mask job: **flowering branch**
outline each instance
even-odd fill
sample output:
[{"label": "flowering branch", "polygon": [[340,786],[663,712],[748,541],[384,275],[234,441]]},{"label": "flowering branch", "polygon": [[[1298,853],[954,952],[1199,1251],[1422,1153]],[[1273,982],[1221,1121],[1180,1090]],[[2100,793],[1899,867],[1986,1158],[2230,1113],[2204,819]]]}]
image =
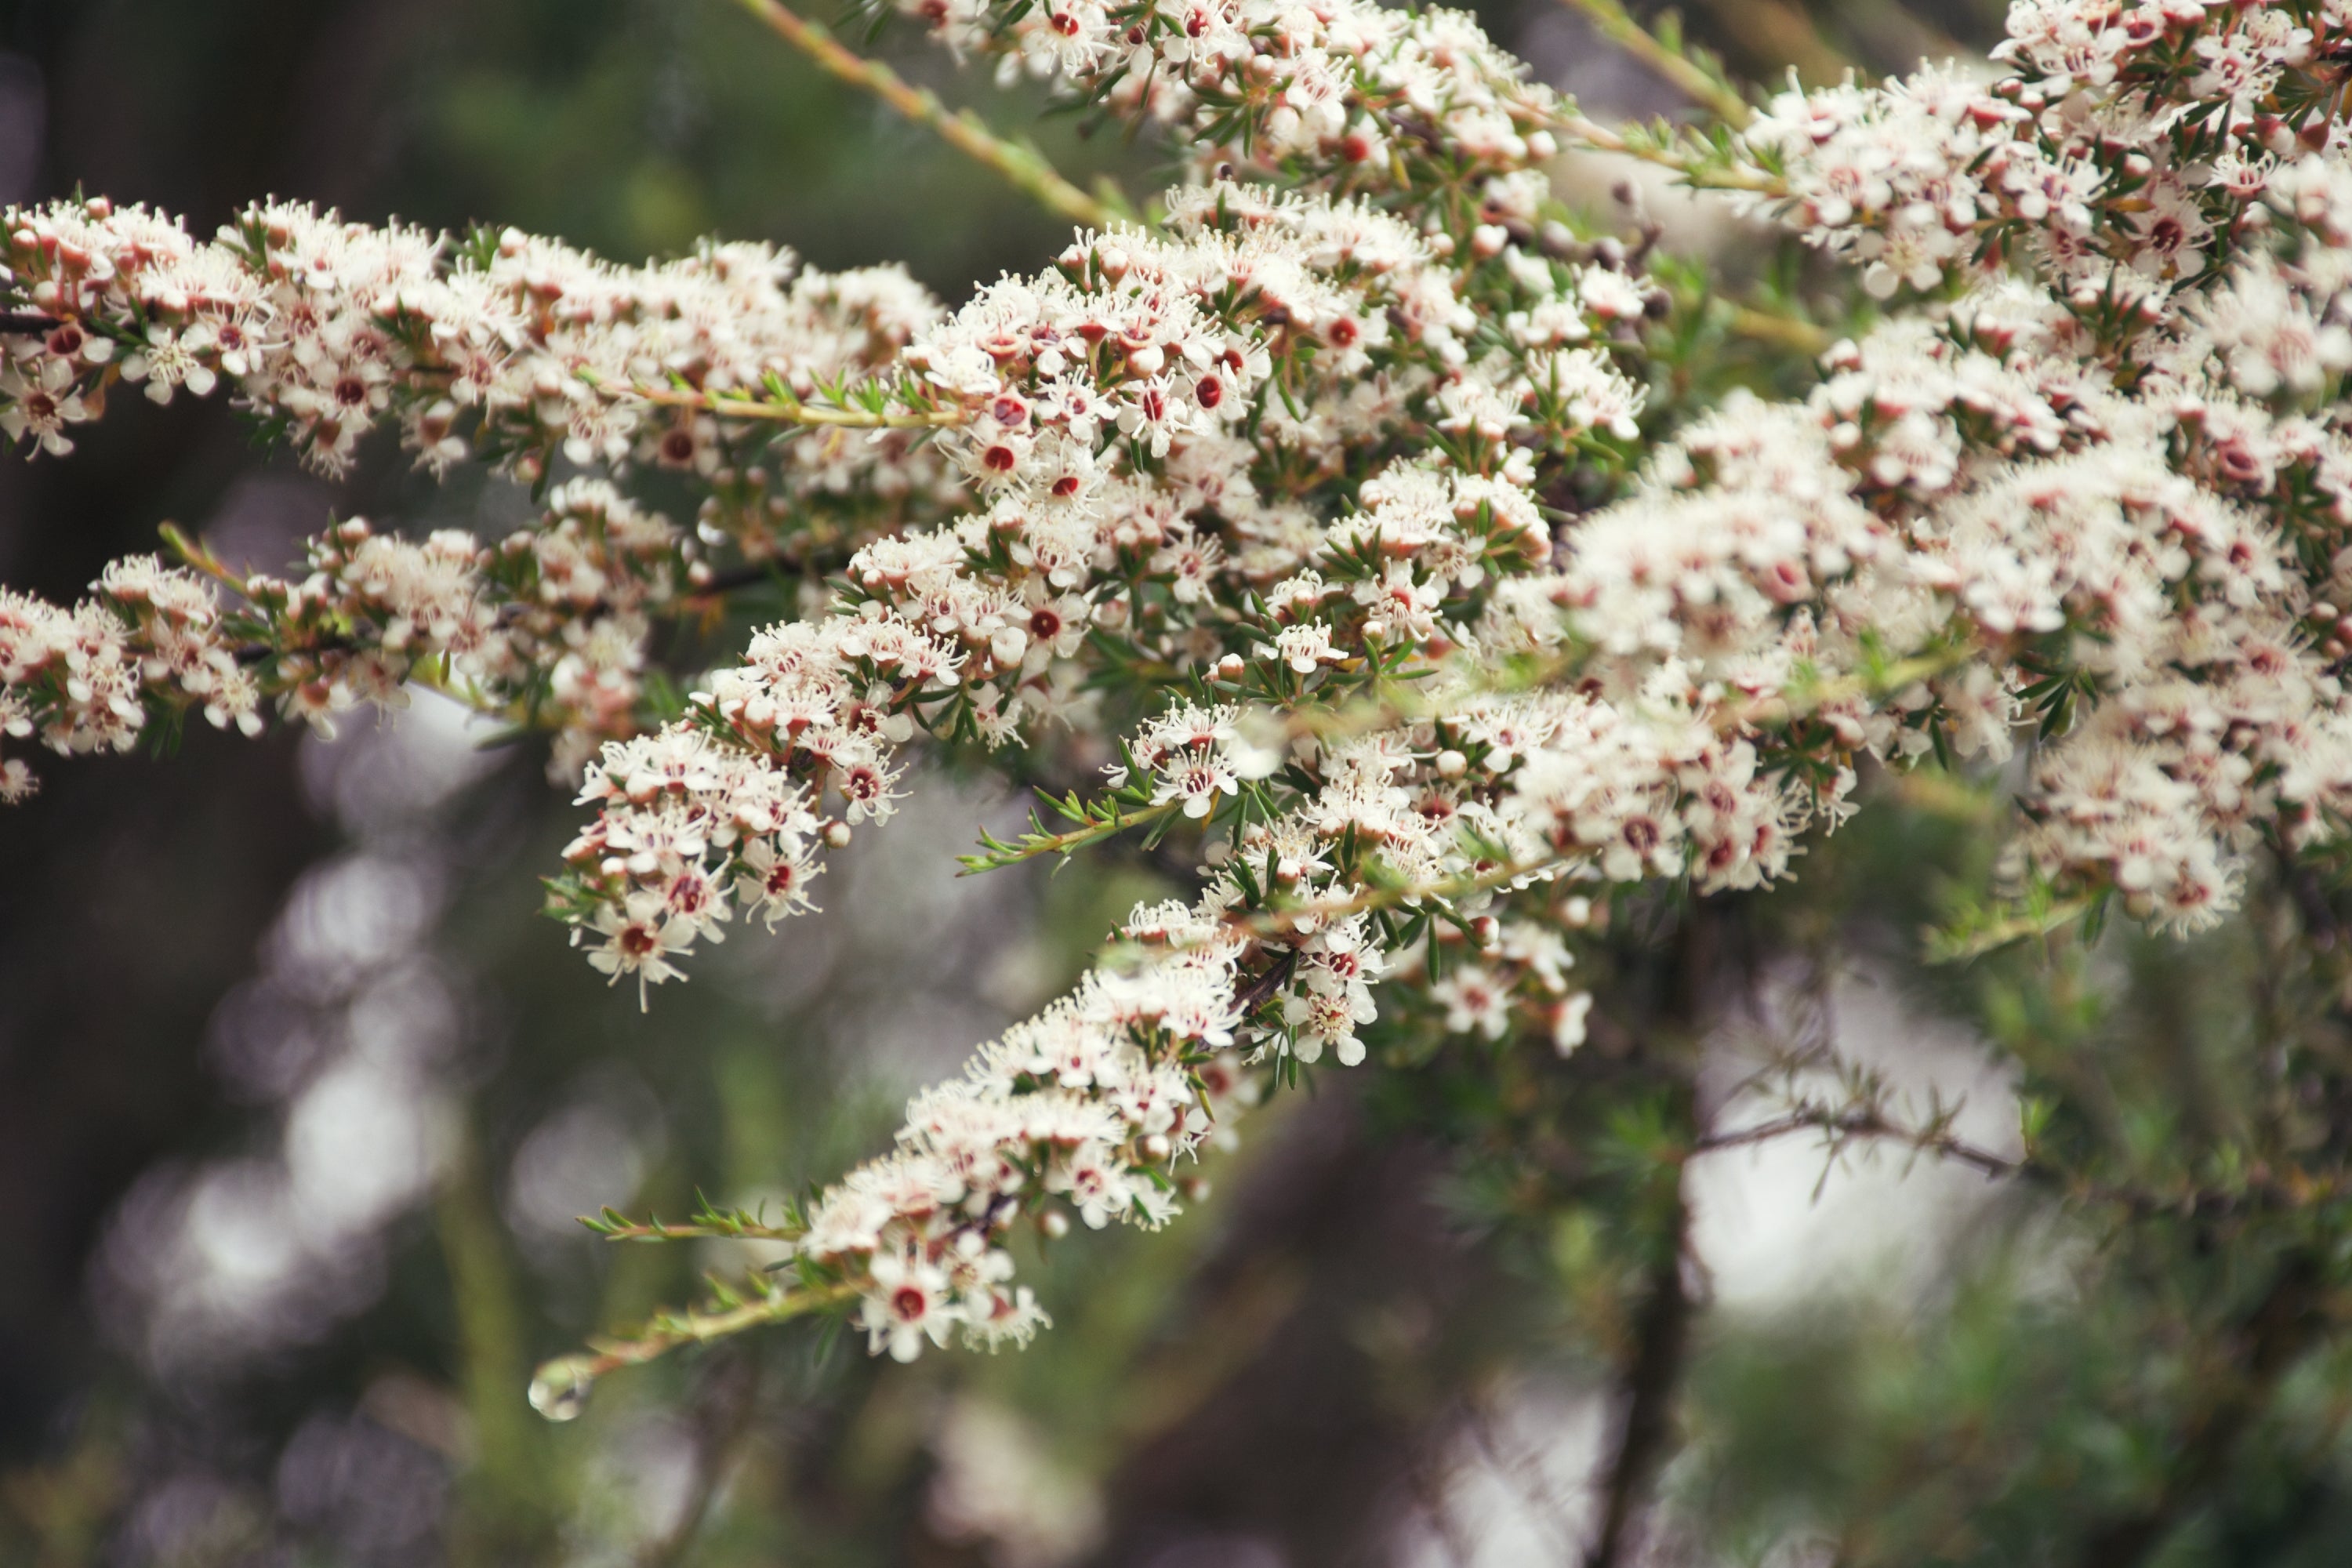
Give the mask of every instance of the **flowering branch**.
[{"label": "flowering branch", "polygon": [[[973,869],[1196,823],[1205,871],[1196,899],[1137,908],[1081,984],[913,1103],[894,1146],[774,1227],[732,1216],[614,1230],[635,1240],[721,1233],[789,1244],[800,1284],[733,1293],[553,1369],[539,1403],[568,1413],[602,1371],[787,1317],[842,1308],[877,1352],[1022,1342],[1046,1321],[1006,1245],[1014,1226],[1166,1223],[1199,1190],[1184,1168],[1275,1077],[1369,1060],[1371,1026],[1578,1049],[1594,998],[1567,978],[1597,906],[1664,880],[1704,896],[1779,884],[1810,833],[1852,815],[1864,764],[1997,768],[2023,748],[2007,851],[2035,926],[2079,906],[2195,931],[2237,908],[2250,845],[2316,850],[2352,822],[2352,152],[2336,134],[2343,7],[2021,4],[1999,81],[1946,70],[1775,98],[1737,131],[1594,126],[1457,16],[1345,0],[1274,14],[1157,0],[979,0],[917,10],[946,44],[1058,79],[1099,113],[1160,125],[1202,178],[1169,192],[1163,226],[1098,223],[1034,275],[1000,279],[950,314],[892,270],[812,275],[752,247],[625,269],[512,232],[457,240],[268,203],[205,245],[154,214],[85,200],[7,214],[0,308],[48,330],[0,331],[0,430],[56,454],[118,385],[230,392],[317,466],[337,471],[379,420],[434,469],[478,454],[542,487],[558,459],[603,470],[549,489],[543,519],[492,547],[458,533],[412,542],[350,521],[315,540],[297,580],[118,562],[72,609],[0,592],[0,732],[68,752],[129,745],[190,712],[257,730],[264,701],[310,720],[438,681],[550,725],[589,811],[548,900],[597,971],[646,996],[734,921],[806,911],[829,853],[893,816],[914,747],[1016,748],[1052,721],[1119,759],[1099,794],[1054,802],[1070,828],[983,843]],[[1801,399],[1772,404],[1693,370],[1642,247],[1574,246],[1540,167],[1564,137],[1738,194],[1837,258],[1883,307]],[[703,550],[815,571],[814,541],[846,551],[839,575],[673,702],[638,679],[649,617],[721,582]],[[627,499],[642,469],[666,468],[700,498],[692,538]],[[887,96],[905,88],[764,3],[789,36]],[[2027,932],[1996,917],[1948,950]],[[1839,1114],[1831,1137],[1895,1134]]]},{"label": "flowering branch", "polygon": [[[761,420],[869,426],[884,412],[865,384],[937,310],[900,268],[795,276],[793,258],[761,247],[713,246],[683,261],[628,269],[511,231],[451,237],[401,226],[373,229],[298,204],[257,204],[203,244],[163,216],[93,198],[8,212],[0,243],[0,305],[22,304],[48,329],[0,336],[5,433],[57,456],[72,450],[71,427],[98,416],[110,384],[136,384],[156,403],[226,385],[318,469],[343,473],[370,429],[395,420],[420,463],[437,471],[478,453],[535,482],[558,453],[578,464],[649,462],[702,472],[760,463],[740,427],[671,417],[692,407]],[[828,487],[846,492],[862,472],[853,465]],[[807,398],[826,390],[833,409],[803,409]]]}]

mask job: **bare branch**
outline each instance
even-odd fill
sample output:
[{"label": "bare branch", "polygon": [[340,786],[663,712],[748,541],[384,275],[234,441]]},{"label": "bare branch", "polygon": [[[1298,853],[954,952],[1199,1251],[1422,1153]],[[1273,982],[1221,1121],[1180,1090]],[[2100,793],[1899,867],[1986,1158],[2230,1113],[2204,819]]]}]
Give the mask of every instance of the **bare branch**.
[{"label": "bare branch", "polygon": [[951,146],[993,172],[1052,212],[1084,226],[1104,229],[1134,215],[1123,199],[1115,205],[1092,196],[1062,175],[1037,152],[1000,137],[970,111],[950,112],[931,91],[910,85],[886,64],[862,57],[841,45],[823,25],[804,17],[776,0],[740,0],[747,11],[836,79],[874,94],[908,120],[932,130]]},{"label": "bare branch", "polygon": [[1913,1128],[1895,1123],[1872,1109],[1839,1110],[1810,1106],[1762,1123],[1727,1131],[1711,1132],[1698,1139],[1691,1148],[1694,1154],[1758,1144],[1807,1131],[1821,1132],[1833,1147],[1852,1139],[1873,1139],[1896,1142],[1927,1153],[1976,1168],[1993,1180],[2015,1175],[2027,1168],[2027,1162],[2009,1159],[1971,1144],[1937,1127]]},{"label": "bare branch", "polygon": [[1585,16],[1604,37],[1622,47],[1694,101],[1713,113],[1734,130],[1745,129],[1752,114],[1749,107],[1719,72],[1691,58],[1685,49],[1659,37],[1626,11],[1619,0],[1561,0],[1563,4]]}]

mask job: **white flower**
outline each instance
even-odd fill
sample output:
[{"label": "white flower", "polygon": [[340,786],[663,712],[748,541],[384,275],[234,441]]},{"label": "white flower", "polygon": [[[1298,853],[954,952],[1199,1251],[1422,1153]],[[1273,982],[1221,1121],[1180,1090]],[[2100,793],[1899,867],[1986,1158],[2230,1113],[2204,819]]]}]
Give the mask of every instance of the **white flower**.
[{"label": "white flower", "polygon": [[29,381],[12,366],[0,366],[0,429],[12,440],[31,437],[41,449],[56,457],[72,452],[74,444],[64,433],[68,426],[87,421],[91,414],[74,384],[73,374],[65,360],[48,360]]},{"label": "white flower", "polygon": [[639,981],[641,1010],[646,1005],[646,990],[649,984],[664,983],[683,973],[668,960],[689,953],[696,928],[694,921],[668,910],[657,894],[643,890],[630,894],[618,909],[609,904],[599,909],[587,929],[604,939],[604,944],[589,950],[589,963],[616,984],[625,974],[635,974]]},{"label": "white flower", "polygon": [[1564,1058],[1573,1054],[1587,1039],[1587,1021],[1594,1000],[1590,992],[1577,992],[1564,997],[1553,1007],[1551,1037],[1556,1052]]},{"label": "white flower", "polygon": [[1320,622],[1311,622],[1282,627],[1271,644],[1260,644],[1256,657],[1278,660],[1298,675],[1311,674],[1322,665],[1342,663],[1347,656],[1333,646],[1328,624]]},{"label": "white flower", "polygon": [[135,383],[144,381],[146,396],[160,404],[168,404],[175,388],[184,384],[197,396],[208,396],[216,384],[216,374],[208,361],[217,347],[216,334],[211,324],[200,321],[178,331],[158,323],[148,328],[146,346],[125,357],[121,367],[124,379]]},{"label": "white flower", "polygon": [[745,846],[735,891],[743,905],[762,913],[770,929],[786,916],[814,908],[810,884],[824,868],[814,861],[808,847],[795,835],[757,837]]},{"label": "white flower", "polygon": [[1500,1040],[1510,1026],[1510,997],[1508,986],[1485,967],[1475,963],[1464,963],[1430,986],[1430,996],[1445,1009],[1444,1027],[1450,1034],[1482,1034],[1490,1040]]},{"label": "white flower", "polygon": [[1047,1190],[1066,1194],[1087,1226],[1099,1229],[1110,1219],[1125,1214],[1138,1192],[1126,1172],[1104,1145],[1091,1142],[1083,1143],[1057,1163],[1048,1178]]},{"label": "white flower", "polygon": [[925,1341],[942,1347],[962,1315],[948,1294],[948,1278],[943,1270],[917,1258],[895,1252],[878,1252],[868,1263],[873,1286],[861,1301],[859,1324],[866,1330],[870,1346],[877,1353],[886,1349],[895,1360],[905,1363],[918,1358]]}]

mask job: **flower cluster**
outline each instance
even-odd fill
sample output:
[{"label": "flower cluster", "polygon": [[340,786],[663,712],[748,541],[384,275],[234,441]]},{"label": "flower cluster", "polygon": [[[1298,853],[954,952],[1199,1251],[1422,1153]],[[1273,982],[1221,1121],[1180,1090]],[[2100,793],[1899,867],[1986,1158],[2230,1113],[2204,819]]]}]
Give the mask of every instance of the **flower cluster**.
[{"label": "flower cluster", "polygon": [[[805,1217],[795,1247],[810,1284],[850,1288],[875,1347],[907,1360],[959,1328],[975,1344],[1025,1338],[1043,1317],[999,1241],[1016,1220],[1161,1223],[1177,1211],[1175,1163],[1193,1154],[1224,1112],[1255,1094],[1244,1065],[1265,1057],[1360,1064],[1383,973],[1419,984],[1455,1032],[1540,1029],[1563,1053],[1581,1043],[1591,996],[1566,988],[1573,956],[1556,927],[1591,921],[1591,897],[1563,892],[1542,921],[1477,915],[1445,942],[1400,942],[1366,877],[1475,908],[1472,889],[1631,882],[1688,869],[1703,888],[1753,886],[1783,871],[1804,804],[1759,771],[1749,744],[1724,739],[1662,680],[1623,707],[1565,693],[1502,701],[1468,688],[1432,703],[1441,712],[1310,753],[1323,783],[1295,810],[1232,831],[1198,903],[1138,908],[1106,964],[1044,1013],[982,1050],[963,1079],[913,1101],[897,1151],[823,1194]],[[1229,769],[1251,715],[1184,706],[1148,726],[1130,752],[1153,764],[1162,804],[1197,799],[1179,781]],[[1467,945],[1442,978],[1434,973],[1440,951]]]},{"label": "flower cluster", "polygon": [[[463,531],[440,531],[420,543],[377,532],[363,518],[345,521],[310,541],[303,575],[241,574],[193,550],[214,581],[146,556],[115,563],[71,612],[0,589],[0,728],[64,753],[129,749],[194,708],[215,725],[258,734],[268,705],[330,734],[338,717],[358,707],[401,708],[408,683],[432,683],[481,709],[553,731],[552,773],[576,777],[586,756],[610,737],[633,733],[640,723],[642,649],[652,613],[671,601],[698,568],[693,542],[603,481],[581,479],[552,488],[542,519],[488,549]],[[18,799],[35,786],[29,769],[14,758],[5,766],[6,798]]]},{"label": "flower cluster", "polygon": [[551,488],[539,525],[513,531],[477,565],[498,611],[497,657],[487,675],[509,702],[555,732],[549,770],[554,778],[577,779],[594,749],[608,739],[635,731],[640,717],[646,648],[654,618],[709,574],[696,548],[662,515],[644,510],[607,482],[583,478]]},{"label": "flower cluster", "polygon": [[[576,462],[660,464],[711,476],[756,458],[741,423],[718,415],[742,401],[845,395],[870,379],[940,311],[900,268],[798,274],[790,254],[757,245],[710,245],[686,259],[630,269],[513,230],[457,241],[418,228],[360,225],[297,203],[257,204],[204,243],[165,215],[89,197],[0,212],[0,292],[19,314],[0,329],[0,429],[57,455],[71,450],[70,427],[100,414],[110,384],[134,384],[159,403],[226,384],[316,468],[344,472],[371,428],[395,420],[419,461],[438,469],[477,452],[535,479],[559,452]],[[787,450],[782,476],[794,489],[840,491],[875,482],[891,496],[951,494],[950,478],[896,439],[854,449],[821,443]]]},{"label": "flower cluster", "polygon": [[[258,732],[260,691],[224,633],[219,607],[206,585],[190,573],[163,567],[154,557],[135,557],[110,563],[89,598],[69,611],[0,588],[0,732],[16,740],[36,735],[51,749],[67,753],[131,750],[146,729],[152,713],[200,707],[211,723]],[[0,801],[14,803],[33,792],[37,781],[21,758],[0,760]]]},{"label": "flower cluster", "polygon": [[[2329,114],[2329,59],[2347,32],[2341,9],[2069,3],[2014,7],[2007,78],[1979,85],[1950,71],[1780,100],[1747,137],[1787,178],[1792,216],[1816,242],[1857,256],[1874,291],[1966,289],[1838,352],[1808,413],[1842,468],[1860,474],[1894,540],[1885,563],[1966,616],[1977,655],[1904,710],[1898,749],[2008,752],[2011,722],[2032,708],[2042,721],[2021,847],[2034,873],[2072,888],[2114,889],[2137,911],[2183,928],[2209,924],[2232,903],[2242,856],[2267,831],[2297,847],[2337,833],[2352,776],[2336,622],[2352,476],[2340,392],[2347,367],[2345,133]],[[1843,618],[1906,650],[1900,605]]]},{"label": "flower cluster", "polygon": [[[1085,236],[1040,279],[1005,279],[910,346],[908,361],[961,404],[979,411],[940,443],[955,453],[988,510],[862,547],[850,560],[830,614],[764,631],[738,667],[715,673],[665,734],[615,747],[591,770],[583,799],[600,808],[566,856],[573,872],[557,889],[558,909],[600,940],[598,967],[645,984],[670,978],[696,940],[722,938],[730,907],[714,889],[774,917],[803,906],[822,847],[845,842],[853,827],[889,814],[898,748],[919,729],[938,735],[1004,745],[1040,718],[1087,719],[1087,679],[1109,661],[1291,693],[1347,678],[1341,666],[1391,672],[1436,632],[1441,611],[1461,613],[1491,567],[1524,570],[1549,556],[1549,539],[1526,486],[1529,450],[1507,437],[1547,428],[1564,441],[1581,428],[1521,374],[1462,366],[1469,321],[1447,276],[1404,226],[1358,204],[1270,199],[1230,185],[1172,203],[1170,232]],[[1179,796],[1198,818],[1235,792],[1238,763],[1214,735],[1217,721],[1189,710],[1177,727],[1205,721],[1212,733],[1143,737],[1139,765],[1156,776],[1154,805]],[[1328,525],[1309,504],[1362,452],[1417,422],[1444,432],[1474,398],[1492,412],[1455,435],[1446,469],[1394,466],[1359,488],[1360,510]],[[1606,325],[1556,309],[1554,333]],[[1639,394],[1610,370],[1620,406]]]},{"label": "flower cluster", "polygon": [[605,481],[583,479],[552,488],[541,521],[488,549],[462,531],[440,531],[420,544],[377,533],[362,519],[344,522],[310,542],[308,576],[291,583],[254,574],[236,584],[252,607],[257,663],[289,714],[328,728],[335,715],[361,704],[397,708],[403,685],[424,673],[478,708],[553,731],[551,775],[576,778],[596,745],[637,729],[643,652],[652,613],[669,604],[696,573],[695,548],[661,515],[643,511]]},{"label": "flower cluster", "polygon": [[1384,181],[1396,156],[1496,171],[1525,166],[1554,153],[1560,105],[1465,14],[1442,10],[1396,10],[1357,2],[1304,8],[1245,0],[1057,0],[1043,5],[900,0],[899,8],[957,50],[999,54],[1006,69],[1061,79],[1125,113],[1169,126],[1202,163],[1322,180],[1341,187]]},{"label": "flower cluster", "polygon": [[[341,473],[377,424],[396,424],[418,461],[437,470],[476,454],[536,481],[557,461],[681,470],[701,487],[700,541],[753,563],[825,564],[809,550],[937,514],[963,493],[952,468],[919,439],[944,413],[919,396],[902,428],[869,416],[900,351],[940,312],[898,268],[820,274],[766,247],[714,244],[682,260],[629,269],[513,231],[456,241],[413,228],[359,225],[291,203],[251,206],[207,243],[155,212],[88,197],[0,213],[0,294],[13,312],[0,325],[0,430],[41,452],[69,452],[72,427],[102,413],[110,389],[135,385],[158,403],[225,386],[317,468]],[[520,531],[491,557],[461,534],[414,545],[349,522],[312,542],[305,572],[290,583],[207,568],[251,605],[230,619],[214,678],[187,666],[178,691],[215,713],[248,722],[257,696],[283,697],[287,711],[321,722],[357,701],[394,702],[401,684],[428,666],[510,719],[557,731],[553,774],[573,778],[600,741],[635,731],[649,616],[714,573],[670,527],[598,480],[556,486],[545,527]],[[7,728],[68,751],[132,743],[152,702],[109,686],[107,722],[94,726],[82,698],[24,689],[7,697]],[[185,661],[185,638],[158,649],[153,615],[127,628],[139,661]],[[107,615],[84,611],[82,638],[105,640]],[[75,657],[110,682],[103,645]],[[12,795],[31,787],[21,763],[9,772]],[[779,423],[811,438],[772,440]]]},{"label": "flower cluster", "polygon": [[1897,83],[1782,94],[1744,132],[1745,143],[1782,178],[1786,213],[1814,242],[1863,262],[1864,285],[1882,299],[1906,286],[1924,294],[1953,279],[1987,278],[2018,266],[2035,271],[2074,309],[2161,319],[2173,289],[2209,282],[2210,265],[2234,248],[2275,171],[2321,150],[2339,133],[2326,109],[2335,91],[2318,42],[2342,35],[2344,17],[2317,6],[2209,5],[2202,0],[2019,0],[1999,56],[2014,63],[2012,73],[1990,81],[1958,68],[1930,68]]},{"label": "flower cluster", "polygon": [[853,1279],[863,1293],[858,1320],[875,1347],[905,1361],[957,1331],[984,1347],[1025,1341],[1046,1319],[1028,1288],[1013,1285],[1013,1261],[999,1243],[1014,1221],[1035,1216],[1051,1231],[1066,1227],[1070,1214],[1095,1229],[1115,1219],[1157,1227],[1178,1212],[1181,1164],[1195,1155],[1224,1109],[1255,1094],[1232,1049],[1239,943],[1202,915],[1175,903],[1138,909],[1120,935],[1125,945],[1066,998],[980,1050],[961,1079],[930,1089],[912,1102],[895,1152],[860,1168],[814,1201],[795,1252],[822,1276]]}]

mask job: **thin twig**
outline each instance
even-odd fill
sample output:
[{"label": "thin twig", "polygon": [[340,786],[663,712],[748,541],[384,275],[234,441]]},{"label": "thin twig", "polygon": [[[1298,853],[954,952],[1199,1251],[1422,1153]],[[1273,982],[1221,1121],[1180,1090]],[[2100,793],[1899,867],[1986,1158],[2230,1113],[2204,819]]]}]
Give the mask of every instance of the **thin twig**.
[{"label": "thin twig", "polygon": [[1620,47],[1689,98],[1736,130],[1745,129],[1752,115],[1750,108],[1736,90],[1680,50],[1668,45],[1628,13],[1617,0],[1560,0],[1563,4],[1585,16],[1604,37]]},{"label": "thin twig", "polygon": [[1104,229],[1131,216],[1122,200],[1117,207],[1087,193],[1058,173],[1038,153],[998,136],[969,110],[950,112],[930,90],[914,87],[880,61],[867,59],[841,45],[822,24],[807,19],[777,0],[739,0],[747,11],[836,79],[874,94],[910,121],[932,130],[951,146],[994,172],[1054,213],[1085,226]]},{"label": "thin twig", "polygon": [[1950,964],[1969,962],[2021,941],[2051,935],[2087,914],[2095,900],[2092,894],[2054,899],[2017,910],[1977,929],[1931,929],[1927,934],[1924,955],[1929,963]]},{"label": "thin twig", "polygon": [[1773,343],[1810,356],[1819,355],[1832,346],[1832,339],[1828,331],[1798,316],[1780,314],[1732,302],[1727,324],[1735,335]]},{"label": "thin twig", "polygon": [[1180,796],[1123,813],[1116,813],[1060,833],[1026,837],[1010,844],[984,838],[984,853],[959,857],[960,875],[971,875],[1010,867],[1048,855],[1066,856],[1139,826],[1159,822],[1180,811],[1185,803]]},{"label": "thin twig", "polygon": [[1853,61],[1824,38],[1804,9],[1781,0],[1697,0],[1723,35],[1759,63],[1775,67],[1793,67],[1804,81],[1812,86],[1831,86],[1854,67]]},{"label": "thin twig", "polygon": [[855,1285],[839,1285],[795,1289],[771,1288],[767,1293],[713,1311],[697,1308],[656,1313],[635,1336],[591,1340],[589,1354],[561,1358],[541,1368],[540,1378],[567,1391],[583,1391],[597,1379],[612,1372],[647,1363],[685,1345],[712,1342],[752,1329],[826,1310],[855,1300],[858,1293]]},{"label": "thin twig", "polygon": [[2075,1201],[2124,1207],[2138,1214],[2225,1217],[2253,1212],[2296,1212],[2352,1198],[2352,1173],[2265,1168],[2231,1187],[2138,1187],[2095,1181],[2069,1173],[2032,1156],[2007,1158],[1933,1128],[1906,1127],[1872,1111],[1809,1107],[1761,1123],[1701,1137],[1689,1149],[1692,1155],[1758,1144],[1810,1131],[1821,1132],[1833,1146],[1856,1139],[1882,1140],[1974,1168],[1993,1181],[2012,1178],[2037,1181]]},{"label": "thin twig", "polygon": [[1746,1128],[1707,1133],[1692,1145],[1694,1154],[1757,1144],[1806,1131],[1816,1131],[1834,1143],[1853,1139],[1877,1139],[1904,1143],[1918,1151],[1974,1167],[1992,1179],[2016,1175],[2026,1168],[2026,1162],[2009,1159],[1969,1143],[1945,1131],[1903,1127],[1870,1110],[1832,1111],[1810,1108]]},{"label": "thin twig", "polygon": [[803,426],[877,429],[913,429],[951,426],[964,423],[965,416],[961,409],[946,408],[893,413],[807,404],[795,396],[767,399],[681,388],[659,387],[640,383],[614,384],[583,367],[573,374],[603,395],[709,412],[721,417],[760,419]]},{"label": "thin twig", "polygon": [[187,566],[243,596],[248,596],[247,577],[232,569],[207,545],[189,535],[174,522],[167,521],[159,526],[159,533],[173,554]]},{"label": "thin twig", "polygon": [[614,1241],[661,1242],[693,1239],[763,1240],[791,1242],[798,1240],[803,1233],[799,1227],[772,1226],[749,1221],[735,1221],[721,1225],[699,1223],[672,1224],[656,1219],[646,1222],[585,1222],[603,1240]]},{"label": "thin twig", "polygon": [[1550,118],[1548,127],[1589,150],[1639,159],[1675,172],[1692,188],[1745,192],[1779,198],[1789,195],[1785,180],[1762,170],[1703,161],[1682,148],[1654,142],[1633,127],[1627,132],[1612,131],[1570,109]]}]

